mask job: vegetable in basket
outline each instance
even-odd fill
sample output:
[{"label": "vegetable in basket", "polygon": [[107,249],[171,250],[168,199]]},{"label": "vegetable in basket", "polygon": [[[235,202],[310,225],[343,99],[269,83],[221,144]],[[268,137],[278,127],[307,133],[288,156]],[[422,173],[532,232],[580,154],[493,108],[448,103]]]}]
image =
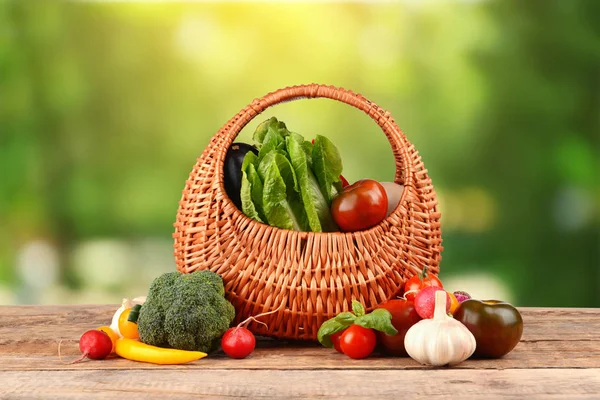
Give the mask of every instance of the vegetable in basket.
[{"label": "vegetable in basket", "polygon": [[259,150],[258,155],[248,151],[242,165],[241,200],[242,210],[247,216],[256,220],[279,228],[298,231],[328,232],[338,230],[330,211],[331,201],[343,189],[340,175],[342,171],[342,162],[337,148],[325,137],[318,135],[313,145],[298,134],[289,131],[284,123],[273,117],[258,126],[253,137]]},{"label": "vegetable in basket", "polygon": [[147,298],[139,313],[138,326],[140,340],[144,343],[160,347],[171,347],[177,349],[198,351],[207,353],[218,348],[220,338],[229,327],[235,316],[234,307],[224,298],[224,287],[222,279],[219,275],[210,271],[204,270],[186,274],[172,272],[161,275],[152,282]]},{"label": "vegetable in basket", "polygon": [[242,208],[241,200],[240,196],[242,177],[241,169],[245,155],[249,152],[252,152],[258,155],[258,151],[255,147],[245,143],[233,143],[228,150],[226,155],[224,169],[224,184],[226,192],[229,197],[239,210]]}]

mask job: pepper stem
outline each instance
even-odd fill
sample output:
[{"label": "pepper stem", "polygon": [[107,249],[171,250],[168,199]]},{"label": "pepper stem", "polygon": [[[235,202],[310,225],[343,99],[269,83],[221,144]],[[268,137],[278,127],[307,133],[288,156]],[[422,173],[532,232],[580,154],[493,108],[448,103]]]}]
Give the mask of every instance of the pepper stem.
[{"label": "pepper stem", "polygon": [[447,295],[446,291],[442,290],[435,291],[435,305],[433,319],[438,320],[442,319],[447,316],[446,311],[447,299]]}]

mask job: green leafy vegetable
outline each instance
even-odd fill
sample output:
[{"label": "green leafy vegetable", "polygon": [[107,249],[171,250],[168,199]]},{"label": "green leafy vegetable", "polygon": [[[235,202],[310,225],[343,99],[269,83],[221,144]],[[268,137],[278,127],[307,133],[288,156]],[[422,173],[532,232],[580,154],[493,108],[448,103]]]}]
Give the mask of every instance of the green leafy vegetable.
[{"label": "green leafy vegetable", "polygon": [[242,210],[247,216],[283,229],[318,232],[338,230],[330,211],[331,201],[340,189],[339,174],[342,168],[341,159],[335,145],[322,136],[317,136],[314,146],[300,135],[289,131],[284,123],[274,117],[258,125],[253,137],[259,150],[258,156],[252,153],[247,153],[242,166],[242,186],[241,190]]},{"label": "green leafy vegetable", "polygon": [[327,199],[329,204],[341,189],[341,181],[340,177],[343,168],[340,154],[335,146],[330,140],[323,136],[317,134],[312,151],[312,163],[320,188],[321,192]]},{"label": "green leafy vegetable", "polygon": [[241,191],[240,195],[242,204],[242,211],[249,217],[261,222],[266,222],[265,212],[264,214],[262,197],[263,191],[263,184],[256,169],[257,156],[254,153],[250,152],[245,156],[242,166],[242,176]]},{"label": "green leafy vegetable", "polygon": [[287,147],[299,184],[302,201],[307,215],[309,226],[313,232],[332,231],[337,230],[330,212],[330,205],[321,192],[317,181],[312,171],[308,165],[308,160],[305,152],[303,148],[303,138],[297,134],[293,134],[287,137]]}]

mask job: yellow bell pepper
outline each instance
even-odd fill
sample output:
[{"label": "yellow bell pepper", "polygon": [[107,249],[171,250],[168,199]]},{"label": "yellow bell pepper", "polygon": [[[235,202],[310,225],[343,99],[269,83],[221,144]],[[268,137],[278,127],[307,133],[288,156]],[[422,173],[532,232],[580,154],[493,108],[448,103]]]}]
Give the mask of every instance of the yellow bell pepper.
[{"label": "yellow bell pepper", "polygon": [[206,353],[195,351],[189,351],[152,346],[138,341],[126,338],[120,338],[116,341],[115,348],[116,355],[130,360],[165,365],[183,364],[198,360],[207,356]]}]

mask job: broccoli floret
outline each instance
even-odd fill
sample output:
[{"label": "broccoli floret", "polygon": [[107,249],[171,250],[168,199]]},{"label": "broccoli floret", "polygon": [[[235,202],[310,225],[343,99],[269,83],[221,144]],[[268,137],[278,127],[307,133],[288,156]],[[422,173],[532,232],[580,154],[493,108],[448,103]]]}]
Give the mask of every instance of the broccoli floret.
[{"label": "broccoli floret", "polygon": [[185,274],[174,272],[165,274],[155,279],[150,288],[146,301],[140,311],[138,322],[138,329],[141,341],[156,346],[198,351],[209,352],[218,347],[219,339],[229,327],[235,316],[234,307],[224,298],[224,287],[222,279],[218,274],[206,270]]}]

